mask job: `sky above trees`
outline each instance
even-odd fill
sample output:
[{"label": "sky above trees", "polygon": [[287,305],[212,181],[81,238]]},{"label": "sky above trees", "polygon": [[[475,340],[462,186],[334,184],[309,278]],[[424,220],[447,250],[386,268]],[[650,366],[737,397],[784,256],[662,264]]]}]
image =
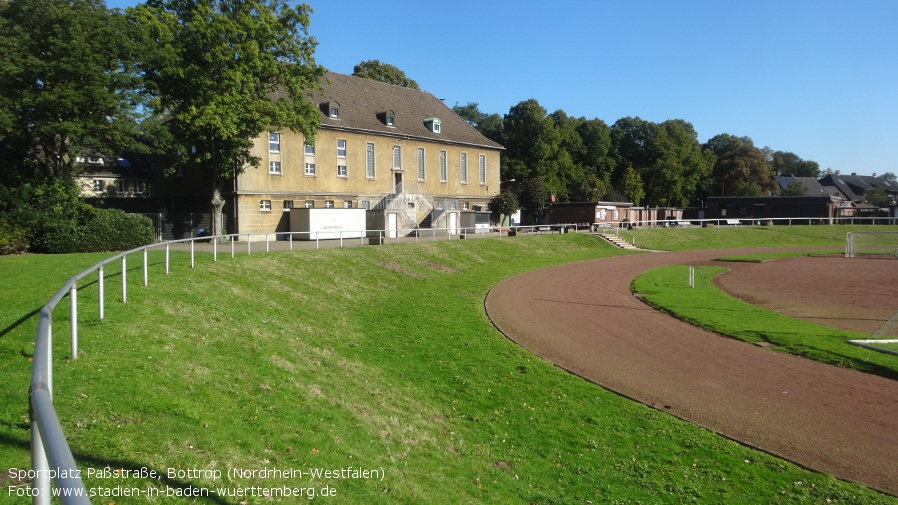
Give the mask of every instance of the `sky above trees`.
[{"label": "sky above trees", "polygon": [[[316,61],[330,70],[350,75],[358,62],[376,59],[399,67],[424,90],[446,100],[447,106],[477,102],[482,112],[505,114],[520,101],[534,98],[550,112],[560,109],[573,116],[601,119],[610,124],[625,116],[656,122],[682,118],[693,125],[702,143],[719,134],[751,137],[756,144],[818,162],[821,168],[866,174],[898,171],[898,94],[894,91],[898,76],[898,3],[891,0],[840,1],[748,2],[581,1],[561,0],[553,3],[503,0],[492,2],[460,0],[451,4],[397,0],[386,7],[380,2],[329,0],[309,2],[314,10],[309,31],[317,40]],[[109,7],[127,7],[136,1],[113,0]]]}]

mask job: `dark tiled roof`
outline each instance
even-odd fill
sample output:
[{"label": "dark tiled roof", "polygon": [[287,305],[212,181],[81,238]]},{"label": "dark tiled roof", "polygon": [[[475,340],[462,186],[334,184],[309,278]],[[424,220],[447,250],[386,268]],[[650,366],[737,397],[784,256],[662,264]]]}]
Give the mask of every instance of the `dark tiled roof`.
[{"label": "dark tiled roof", "polygon": [[810,177],[777,176],[776,176],[775,179],[782,190],[785,190],[788,186],[794,182],[802,184],[806,189],[804,196],[831,196],[831,192],[826,191],[817,179]]},{"label": "dark tiled roof", "polygon": [[865,192],[875,187],[882,187],[888,192],[892,194],[898,193],[898,184],[878,176],[873,176],[834,174],[830,174],[820,179],[820,183],[825,186],[836,187],[844,195],[846,199],[854,201],[863,201]]},{"label": "dark tiled roof", "polygon": [[[329,128],[368,132],[390,136],[417,138],[441,142],[476,146],[493,149],[504,149],[500,145],[486,138],[466,122],[440,100],[430,93],[353,76],[327,72],[321,82],[321,90],[313,94],[311,100],[320,106],[322,128]],[[326,103],[335,100],[339,105],[339,119],[330,118]],[[441,124],[441,133],[434,133],[425,124],[425,119],[438,118]],[[382,120],[384,111],[392,111],[394,115],[394,127],[387,126]]]}]

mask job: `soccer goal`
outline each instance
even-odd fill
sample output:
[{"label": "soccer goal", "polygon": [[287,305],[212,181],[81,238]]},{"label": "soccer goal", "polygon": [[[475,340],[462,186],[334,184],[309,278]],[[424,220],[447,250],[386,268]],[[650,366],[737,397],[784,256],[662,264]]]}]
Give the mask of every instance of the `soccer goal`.
[{"label": "soccer goal", "polygon": [[867,339],[861,340],[848,340],[850,344],[889,354],[898,355],[898,311],[892,317]]},{"label": "soccer goal", "polygon": [[846,236],[845,257],[849,258],[862,256],[865,257],[883,257],[898,258],[898,231],[864,231],[860,232],[848,232]]}]

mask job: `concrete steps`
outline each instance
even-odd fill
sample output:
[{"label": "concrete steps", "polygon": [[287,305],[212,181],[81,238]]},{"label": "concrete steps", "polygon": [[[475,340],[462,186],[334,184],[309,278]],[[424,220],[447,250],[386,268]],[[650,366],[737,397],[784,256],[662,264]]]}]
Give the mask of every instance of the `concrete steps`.
[{"label": "concrete steps", "polygon": [[596,236],[600,237],[610,242],[616,246],[623,249],[632,250],[637,250],[638,248],[628,242],[624,238],[614,235],[606,235],[596,234]]}]

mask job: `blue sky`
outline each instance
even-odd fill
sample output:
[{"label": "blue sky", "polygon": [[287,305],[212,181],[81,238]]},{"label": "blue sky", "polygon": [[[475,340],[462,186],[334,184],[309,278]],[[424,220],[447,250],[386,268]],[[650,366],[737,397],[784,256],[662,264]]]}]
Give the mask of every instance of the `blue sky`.
[{"label": "blue sky", "polygon": [[[309,0],[314,12],[309,32],[317,39],[316,61],[332,71],[349,74],[358,62],[375,59],[394,65],[450,106],[476,101],[483,112],[504,114],[519,102],[533,97],[549,112],[561,109],[571,116],[602,119],[610,125],[621,117],[636,116],[655,122],[679,118],[694,124],[700,143],[720,133],[752,137],[756,146],[791,152],[843,173],[898,173],[898,0],[829,1],[766,1],[555,0],[551,2],[488,0],[426,1]],[[110,0],[109,7],[133,5],[134,1]]]}]

